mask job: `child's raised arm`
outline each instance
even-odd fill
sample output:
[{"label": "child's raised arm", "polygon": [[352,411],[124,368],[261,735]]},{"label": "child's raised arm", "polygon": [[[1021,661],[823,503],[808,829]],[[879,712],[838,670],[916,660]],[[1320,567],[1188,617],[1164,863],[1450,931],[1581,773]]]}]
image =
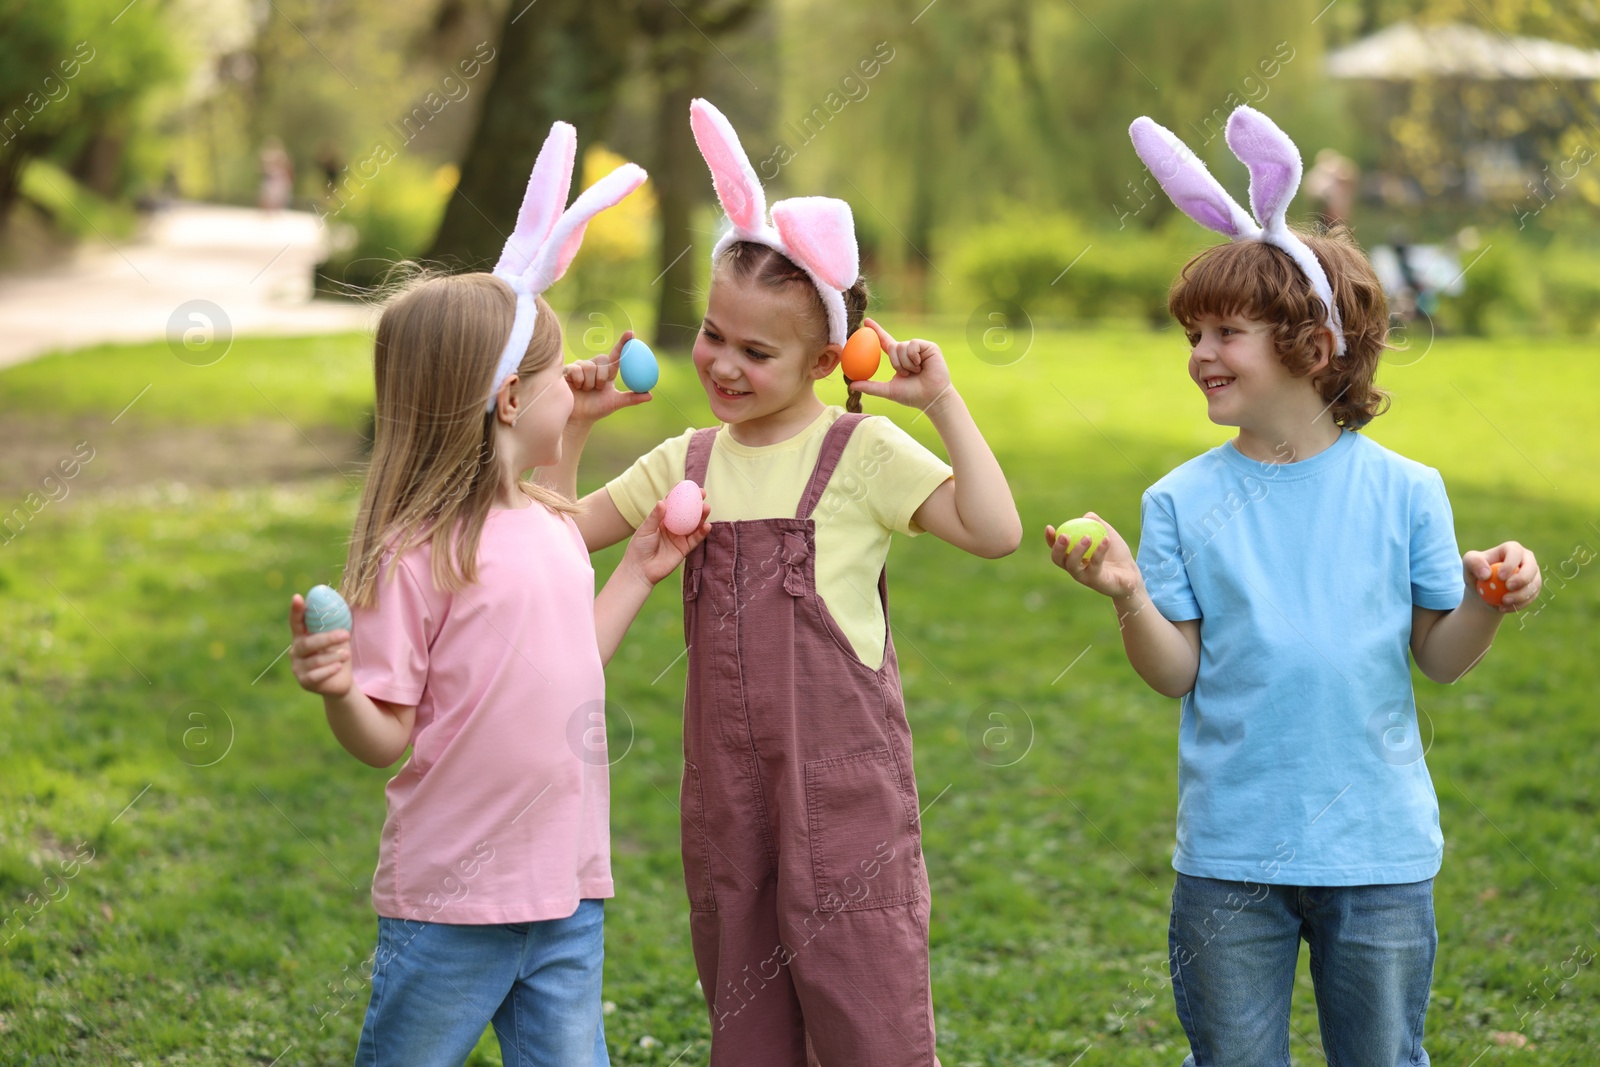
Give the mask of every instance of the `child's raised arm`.
[{"label": "child's raised arm", "polygon": [[[1413,622],[1410,649],[1420,670],[1432,681],[1450,685],[1472,669],[1490,648],[1503,617],[1532,603],[1542,587],[1542,576],[1533,552],[1513,540],[1484,551],[1468,551],[1462,558],[1467,589],[1459,606],[1448,612],[1413,606]],[[1476,589],[1476,582],[1490,578],[1493,563],[1512,574],[1505,580],[1503,598],[1497,604],[1488,602]]]},{"label": "child's raised arm", "polygon": [[[650,393],[620,392],[615,387],[621,349],[635,334],[630,330],[622,333],[609,355],[574,362],[564,368],[564,377],[573,394],[574,404],[563,433],[561,458],[556,464],[539,471],[540,482],[570,498],[576,498],[578,465],[589,435],[596,422],[622,408],[648,402],[652,397]],[[634,531],[611,501],[608,493],[601,488],[582,499],[583,511],[574,518],[590,552],[597,551],[628,538]]]},{"label": "child's raised arm", "polygon": [[918,526],[957,547],[986,558],[1000,558],[1017,549],[1022,537],[1021,521],[1003,471],[959,394],[953,387],[947,365],[937,344],[919,338],[897,343],[881,326],[868,317],[863,323],[876,331],[897,375],[886,382],[854,381],[851,390],[887,399],[923,410],[946,446],[954,476],[936,489],[913,515]]},{"label": "child's raised arm", "polygon": [[1084,516],[1102,524],[1107,533],[1089,560],[1090,538],[1084,535],[1075,542],[1047,524],[1045,534],[1052,561],[1081,584],[1111,598],[1116,612],[1127,658],[1138,674],[1156,691],[1168,697],[1183,697],[1194,687],[1199,667],[1200,620],[1169,621],[1155,608],[1129,546],[1108,522],[1091,512]]}]

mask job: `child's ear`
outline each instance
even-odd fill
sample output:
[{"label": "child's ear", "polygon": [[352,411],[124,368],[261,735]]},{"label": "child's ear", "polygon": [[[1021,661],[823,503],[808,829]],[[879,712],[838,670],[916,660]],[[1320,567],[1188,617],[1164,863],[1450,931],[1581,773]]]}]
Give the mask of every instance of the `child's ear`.
[{"label": "child's ear", "polygon": [[1308,376],[1313,378],[1331,367],[1334,340],[1331,330],[1325,327],[1316,332],[1315,347],[1318,361],[1308,370]]},{"label": "child's ear", "polygon": [[512,372],[500,387],[496,397],[496,421],[514,426],[519,416],[520,399],[517,394],[517,389],[520,384],[519,374]]},{"label": "child's ear", "polygon": [[842,358],[842,346],[830,343],[818,352],[814,358],[811,369],[811,377],[815,380],[821,380],[827,378],[839,365]]}]

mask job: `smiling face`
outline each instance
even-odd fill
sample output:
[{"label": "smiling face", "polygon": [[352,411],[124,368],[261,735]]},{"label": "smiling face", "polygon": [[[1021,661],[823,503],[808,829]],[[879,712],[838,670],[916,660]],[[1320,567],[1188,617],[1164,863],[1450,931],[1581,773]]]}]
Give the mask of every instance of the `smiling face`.
[{"label": "smiling face", "polygon": [[693,348],[693,362],[716,418],[734,428],[737,440],[754,445],[781,440],[804,427],[824,409],[815,394],[814,382],[830,373],[839,360],[839,348],[817,337],[817,296],[805,285],[768,286],[751,277],[739,278],[729,269],[714,270],[705,318]]},{"label": "smiling face", "polygon": [[1188,369],[1190,377],[1206,396],[1208,419],[1219,425],[1240,427],[1241,435],[1266,437],[1282,433],[1278,426],[1286,420],[1310,422],[1323,404],[1310,375],[1293,375],[1276,350],[1271,324],[1237,313],[1221,315],[1209,313],[1197,316],[1186,331],[1191,347]]},{"label": "smiling face", "polygon": [[1168,310],[1183,327],[1191,343],[1190,377],[1207,397],[1208,416],[1219,425],[1239,426],[1238,449],[1277,455],[1276,447],[1285,441],[1296,454],[1308,457],[1337,436],[1340,428],[1359,429],[1387,407],[1387,396],[1373,381],[1388,338],[1388,311],[1382,288],[1366,258],[1346,230],[1323,235],[1296,231],[1323,265],[1339,304],[1345,354],[1333,357],[1334,340],[1323,305],[1302,270],[1285,251],[1258,240],[1235,241],[1207,248],[1188,261],[1169,293]]}]

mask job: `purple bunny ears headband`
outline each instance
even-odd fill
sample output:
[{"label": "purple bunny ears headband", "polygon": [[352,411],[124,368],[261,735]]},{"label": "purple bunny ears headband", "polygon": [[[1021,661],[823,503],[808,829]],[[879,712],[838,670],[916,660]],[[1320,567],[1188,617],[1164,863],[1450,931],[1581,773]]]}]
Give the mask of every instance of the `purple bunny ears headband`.
[{"label": "purple bunny ears headband", "polygon": [[1334,355],[1343,355],[1347,349],[1339,311],[1328,277],[1313,251],[1287,227],[1286,211],[1301,182],[1303,166],[1300,154],[1288,136],[1263,113],[1242,105],[1230,115],[1226,128],[1226,144],[1249,170],[1252,217],[1225,190],[1189,148],[1171,132],[1143,115],[1131,124],[1130,135],[1136,150],[1175,205],[1193,220],[1234,240],[1259,240],[1280,248],[1293,259],[1327,309],[1326,325],[1333,334]]},{"label": "purple bunny ears headband", "polygon": [[493,411],[499,389],[518,366],[532,338],[537,310],[536,298],[563,276],[581,245],[587,224],[603,210],[615,205],[644,183],[648,174],[634,163],[625,163],[584,191],[568,209],[566,205],[576,156],[576,131],[568,122],[554,122],[533,168],[514,229],[492,273],[509,284],[517,296],[516,309],[511,335],[497,363],[486,411]]},{"label": "purple bunny ears headband", "polygon": [[757,176],[728,119],[706,99],[692,100],[690,120],[695,140],[711,171],[718,200],[733,226],[713,246],[713,263],[730,244],[743,240],[771,247],[801,267],[811,279],[827,311],[830,343],[843,345],[847,339],[844,294],[859,278],[859,256],[851,210],[845,201],[826,197],[795,197],[772,204],[769,223],[765,195]]}]

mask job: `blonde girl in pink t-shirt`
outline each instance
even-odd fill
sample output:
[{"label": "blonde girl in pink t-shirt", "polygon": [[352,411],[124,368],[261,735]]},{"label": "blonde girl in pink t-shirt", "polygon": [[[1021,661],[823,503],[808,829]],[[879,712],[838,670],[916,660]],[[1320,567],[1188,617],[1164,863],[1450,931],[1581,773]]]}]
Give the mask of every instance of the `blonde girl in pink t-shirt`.
[{"label": "blonde girl in pink t-shirt", "polygon": [[564,271],[588,217],[638,183],[593,186],[564,215],[565,182],[546,173],[548,143],[529,187],[548,207],[544,221],[527,204],[497,273],[426,278],[387,304],[375,343],[376,413],[373,454],[341,585],[352,609],[352,629],[308,634],[303,597],[292,598],[293,669],[300,686],[322,696],[333,735],[358,760],[383,768],[412,753],[386,789],[387,811],[371,893],[380,921],[370,1000],[356,1058],[357,1064],[460,1065],[492,1024],[506,1063],[607,1064],[600,1007],[603,899],[613,895],[609,861],[604,668],[654,584],[672,572],[710,527],[679,537],[662,528],[663,504],[642,524],[599,596],[571,499],[523,475],[558,463],[566,421],[596,399],[577,399],[564,378],[559,320],[538,292]]}]

